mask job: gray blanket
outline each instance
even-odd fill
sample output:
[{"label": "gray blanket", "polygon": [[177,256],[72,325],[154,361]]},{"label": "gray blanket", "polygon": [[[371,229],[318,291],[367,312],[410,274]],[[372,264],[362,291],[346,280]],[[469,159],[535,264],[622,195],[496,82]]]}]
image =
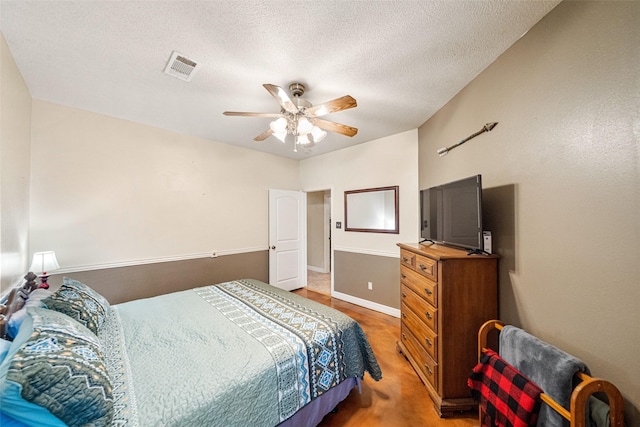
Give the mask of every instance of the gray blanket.
[{"label": "gray blanket", "polygon": [[[529,334],[523,330],[513,326],[505,326],[500,334],[499,353],[502,358],[539,386],[543,391],[568,410],[570,406],[570,399],[574,386],[574,375],[579,371],[589,374],[588,368],[582,361],[567,353]],[[569,422],[554,410],[543,404],[541,408],[537,427],[558,427],[569,426]]]}]

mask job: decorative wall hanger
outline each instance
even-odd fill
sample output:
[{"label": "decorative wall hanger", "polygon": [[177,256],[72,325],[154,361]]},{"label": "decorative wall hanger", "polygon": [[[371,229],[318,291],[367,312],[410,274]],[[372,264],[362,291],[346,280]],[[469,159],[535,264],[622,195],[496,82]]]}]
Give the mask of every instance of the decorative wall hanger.
[{"label": "decorative wall hanger", "polygon": [[491,131],[499,122],[486,123],[481,130],[475,133],[455,144],[449,147],[443,147],[437,150],[437,152],[441,157],[445,155],[450,151],[455,148],[461,145],[479,135],[485,132]]}]

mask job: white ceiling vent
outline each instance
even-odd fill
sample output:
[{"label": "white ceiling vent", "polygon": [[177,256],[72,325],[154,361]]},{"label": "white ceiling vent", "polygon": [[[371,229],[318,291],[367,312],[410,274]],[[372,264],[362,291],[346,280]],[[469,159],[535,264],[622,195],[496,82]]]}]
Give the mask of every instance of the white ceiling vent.
[{"label": "white ceiling vent", "polygon": [[168,75],[175,77],[188,82],[192,79],[197,70],[199,69],[200,65],[194,61],[185,57],[181,54],[174,51],[171,56],[164,71]]}]

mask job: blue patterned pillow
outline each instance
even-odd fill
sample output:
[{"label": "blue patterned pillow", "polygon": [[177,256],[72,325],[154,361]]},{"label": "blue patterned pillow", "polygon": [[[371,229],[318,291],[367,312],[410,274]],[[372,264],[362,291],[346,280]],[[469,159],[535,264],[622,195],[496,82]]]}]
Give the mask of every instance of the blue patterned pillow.
[{"label": "blue patterned pillow", "polygon": [[104,322],[110,309],[110,305],[104,297],[86,285],[76,280],[64,277],[62,286],[51,296],[43,300],[42,303],[46,308],[63,313],[76,320],[85,326],[95,334],[96,334]]},{"label": "blue patterned pillow", "polygon": [[96,336],[76,321],[61,313],[37,307],[31,307],[27,310],[33,321],[33,332],[30,337],[20,348],[11,361],[6,376],[7,382],[18,383],[22,399],[42,407],[70,426],[108,426],[113,418],[113,387],[104,363],[100,342]]}]

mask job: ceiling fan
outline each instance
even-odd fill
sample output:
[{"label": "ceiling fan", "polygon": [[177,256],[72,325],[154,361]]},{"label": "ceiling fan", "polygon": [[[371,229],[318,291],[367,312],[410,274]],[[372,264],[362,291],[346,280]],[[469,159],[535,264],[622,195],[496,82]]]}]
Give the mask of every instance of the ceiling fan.
[{"label": "ceiling fan", "polygon": [[356,100],[348,95],[314,106],[308,101],[301,98],[305,90],[305,85],[295,82],[288,85],[293,99],[280,87],[272,84],[264,84],[265,89],[277,100],[281,107],[280,113],[261,113],[224,111],[224,115],[233,116],[269,117],[277,119],[270,123],[269,129],[254,138],[254,141],[262,141],[272,135],[276,137],[284,143],[287,135],[295,135],[294,151],[297,151],[297,146],[311,147],[323,139],[327,135],[326,130],[351,137],[357,134],[358,129],[356,128],[322,119],[320,117],[336,112],[356,107]]}]

